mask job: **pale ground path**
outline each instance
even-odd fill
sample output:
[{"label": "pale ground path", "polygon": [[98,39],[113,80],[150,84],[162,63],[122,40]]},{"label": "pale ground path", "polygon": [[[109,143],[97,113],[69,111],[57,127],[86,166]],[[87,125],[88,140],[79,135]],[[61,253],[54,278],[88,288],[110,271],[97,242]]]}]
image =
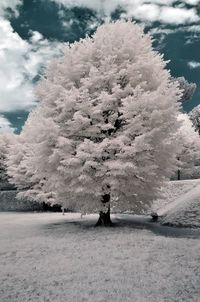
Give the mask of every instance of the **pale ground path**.
[{"label": "pale ground path", "polygon": [[175,231],[173,236],[174,229],[160,226],[153,224],[146,219],[125,215],[116,215],[114,219],[117,223],[116,227],[106,229],[93,227],[98,216],[91,215],[81,219],[79,214],[67,214],[63,217],[60,213],[52,214],[39,214],[35,213],[25,214],[0,213],[0,302],[35,302],[39,301],[60,302],[77,302],[81,301],[96,302],[100,301],[119,302],[123,301],[146,302],[156,301],[183,302],[199,302],[200,292],[200,269],[199,264],[200,234],[198,230]]}]

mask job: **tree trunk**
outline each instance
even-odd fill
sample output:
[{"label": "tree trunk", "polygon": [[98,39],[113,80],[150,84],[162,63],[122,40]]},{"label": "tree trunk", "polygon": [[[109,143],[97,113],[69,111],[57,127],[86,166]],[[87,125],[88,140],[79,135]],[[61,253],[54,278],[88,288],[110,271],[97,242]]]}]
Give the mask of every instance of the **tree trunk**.
[{"label": "tree trunk", "polygon": [[180,170],[178,170],[177,173],[177,180],[180,180],[181,179]]},{"label": "tree trunk", "polygon": [[[177,174],[177,180],[180,180],[181,178],[181,173],[180,169],[178,169]],[[180,161],[180,157],[177,157],[177,160]]]},{"label": "tree trunk", "polygon": [[[109,205],[107,212],[100,211],[99,216],[99,218],[96,224],[96,226],[111,226],[113,225],[110,217],[110,207]],[[109,202],[110,202],[110,194],[104,194],[102,197],[102,202],[104,205]]]},{"label": "tree trunk", "polygon": [[99,218],[96,224],[96,226],[112,226],[113,224],[110,217],[110,210],[109,208],[107,212],[104,212],[100,211],[99,216]]}]

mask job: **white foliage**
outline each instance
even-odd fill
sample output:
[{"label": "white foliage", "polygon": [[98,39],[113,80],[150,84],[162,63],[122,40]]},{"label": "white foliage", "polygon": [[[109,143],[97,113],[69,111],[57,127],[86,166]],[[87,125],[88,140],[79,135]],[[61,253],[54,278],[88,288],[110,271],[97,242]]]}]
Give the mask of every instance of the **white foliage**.
[{"label": "white foliage", "polygon": [[166,64],[163,60],[162,56],[153,50],[150,36],[144,34],[142,29],[137,25],[130,22],[120,21],[100,26],[94,36],[65,47],[63,57],[54,60],[48,67],[44,78],[37,87],[38,96],[41,102],[38,108],[30,117],[24,128],[20,138],[25,149],[23,158],[15,167],[17,171],[9,173],[20,186],[20,176],[18,172],[20,165],[25,166],[26,176],[22,175],[22,179],[30,177],[30,187],[23,193],[37,200],[47,199],[52,203],[56,201],[60,203],[66,208],[74,208],[85,212],[103,210],[102,197],[105,193],[111,195],[110,207],[115,207],[125,210],[129,209],[139,211],[149,205],[158,194],[159,189],[166,177],[170,176],[175,169],[177,145],[175,138],[175,134],[179,126],[177,119],[179,106],[177,102],[181,96],[177,83],[172,82],[169,72],[165,68]]},{"label": "white foliage", "polygon": [[188,115],[186,114],[180,114],[177,119],[181,122],[181,126],[177,133],[177,136],[180,143],[180,149],[178,155],[179,161],[180,159],[179,168],[184,177],[185,178],[191,177],[194,173],[194,176],[199,171],[200,173],[200,168],[194,165],[200,160],[200,138],[193,125]]},{"label": "white foliage", "polygon": [[9,148],[11,144],[15,142],[15,135],[12,133],[6,133],[2,134],[1,132],[0,137],[0,182],[2,183],[7,182],[8,178],[7,171],[7,163],[6,165],[7,160],[8,148]]},{"label": "white foliage", "polygon": [[42,116],[42,110],[37,109],[31,113],[25,125],[23,130],[16,143],[10,146],[8,161],[8,173],[11,178],[10,182],[15,184],[19,190],[18,197],[31,199],[39,201],[53,202],[54,192],[45,189],[48,187],[47,174],[53,174],[55,168],[53,164],[49,165],[49,158],[53,152],[52,149],[55,145],[55,141],[57,141],[58,133],[57,128],[50,118],[44,119]]},{"label": "white foliage", "polygon": [[199,105],[195,107],[194,107],[192,111],[189,114],[189,116],[192,122],[195,129],[199,134],[200,136],[200,105]]}]

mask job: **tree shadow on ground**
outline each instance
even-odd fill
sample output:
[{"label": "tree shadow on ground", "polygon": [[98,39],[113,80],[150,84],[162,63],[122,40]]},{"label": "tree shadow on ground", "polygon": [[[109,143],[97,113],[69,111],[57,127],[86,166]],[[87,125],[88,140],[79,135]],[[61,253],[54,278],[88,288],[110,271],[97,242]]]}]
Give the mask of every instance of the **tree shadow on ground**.
[{"label": "tree shadow on ground", "polygon": [[160,236],[176,238],[177,238],[200,239],[200,229],[198,228],[180,227],[176,226],[162,225],[159,221],[154,223],[150,217],[139,216],[124,218],[120,216],[121,217],[116,217],[116,219],[118,226],[125,227],[148,230],[155,234],[155,235]]},{"label": "tree shadow on ground", "polygon": [[112,215],[113,226],[109,227],[94,227],[97,221],[96,217],[87,219],[87,215],[83,218],[73,219],[68,219],[66,215],[66,220],[59,221],[46,224],[39,226],[40,230],[42,229],[45,233],[55,233],[59,235],[70,233],[70,234],[78,232],[81,233],[89,232],[102,233],[106,234],[109,230],[109,234],[114,234],[118,232],[123,233],[124,230],[128,228],[130,231],[130,237],[132,232],[137,231],[149,231],[155,235],[158,236],[177,238],[200,239],[200,229],[168,226],[162,225],[158,222],[153,222],[151,218],[147,216],[124,215],[120,214],[120,215]]}]

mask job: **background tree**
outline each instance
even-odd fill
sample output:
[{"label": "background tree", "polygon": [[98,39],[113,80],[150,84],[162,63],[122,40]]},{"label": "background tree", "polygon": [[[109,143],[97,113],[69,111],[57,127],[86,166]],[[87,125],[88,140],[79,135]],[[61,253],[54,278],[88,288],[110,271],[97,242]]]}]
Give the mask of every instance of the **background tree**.
[{"label": "background tree", "polygon": [[[39,83],[37,93],[41,103],[35,113],[35,122],[28,122],[22,132],[23,144],[27,146],[26,159],[22,161],[31,177],[31,188],[25,188],[25,194],[39,200],[48,194],[54,197],[49,202],[59,201],[64,207],[79,210],[83,213],[99,211],[101,215],[97,224],[110,225],[110,208],[140,212],[148,207],[157,196],[164,180],[171,175],[176,168],[176,158],[177,146],[175,138],[175,134],[180,125],[177,119],[179,108],[178,101],[181,95],[177,82],[172,81],[169,73],[165,68],[166,64],[161,55],[152,50],[152,42],[150,36],[145,34],[139,26],[130,22],[120,21],[100,26],[94,36],[66,46],[62,57],[53,61],[48,67],[43,79]],[[34,190],[34,185],[40,184],[39,190]],[[10,176],[16,179],[14,174],[10,169]]]},{"label": "background tree", "polygon": [[177,119],[181,122],[181,126],[177,133],[177,138],[179,141],[180,149],[178,155],[177,154],[179,161],[179,168],[177,174],[177,178],[178,180],[183,179],[193,178],[199,174],[200,170],[200,169],[197,165],[197,164],[200,159],[200,138],[198,134],[195,130],[189,117],[187,114],[180,114]]},{"label": "background tree", "polygon": [[192,111],[189,114],[189,116],[192,122],[195,129],[198,133],[200,136],[200,105],[199,105],[195,107],[194,107]]},{"label": "background tree", "polygon": [[12,187],[10,186],[8,181],[7,166],[6,164],[7,160],[8,149],[13,142],[14,144],[15,136],[15,135],[11,133],[7,133],[3,134],[4,133],[0,134],[0,189],[11,189]]},{"label": "background tree", "polygon": [[[55,147],[55,140],[57,140],[58,133],[54,124],[50,118],[44,118],[42,114],[39,105],[38,108],[31,112],[28,119],[25,124],[21,133],[15,143],[9,147],[9,153],[7,159],[7,163],[8,167],[7,172],[10,177],[10,182],[16,185],[18,192],[17,196],[19,199],[34,200],[39,202],[52,204],[56,203],[54,197],[54,193],[46,189],[48,186],[48,180],[45,175],[53,175],[55,167],[46,163],[49,159],[49,155],[51,154],[52,146]],[[52,170],[47,171],[48,167]]]}]

